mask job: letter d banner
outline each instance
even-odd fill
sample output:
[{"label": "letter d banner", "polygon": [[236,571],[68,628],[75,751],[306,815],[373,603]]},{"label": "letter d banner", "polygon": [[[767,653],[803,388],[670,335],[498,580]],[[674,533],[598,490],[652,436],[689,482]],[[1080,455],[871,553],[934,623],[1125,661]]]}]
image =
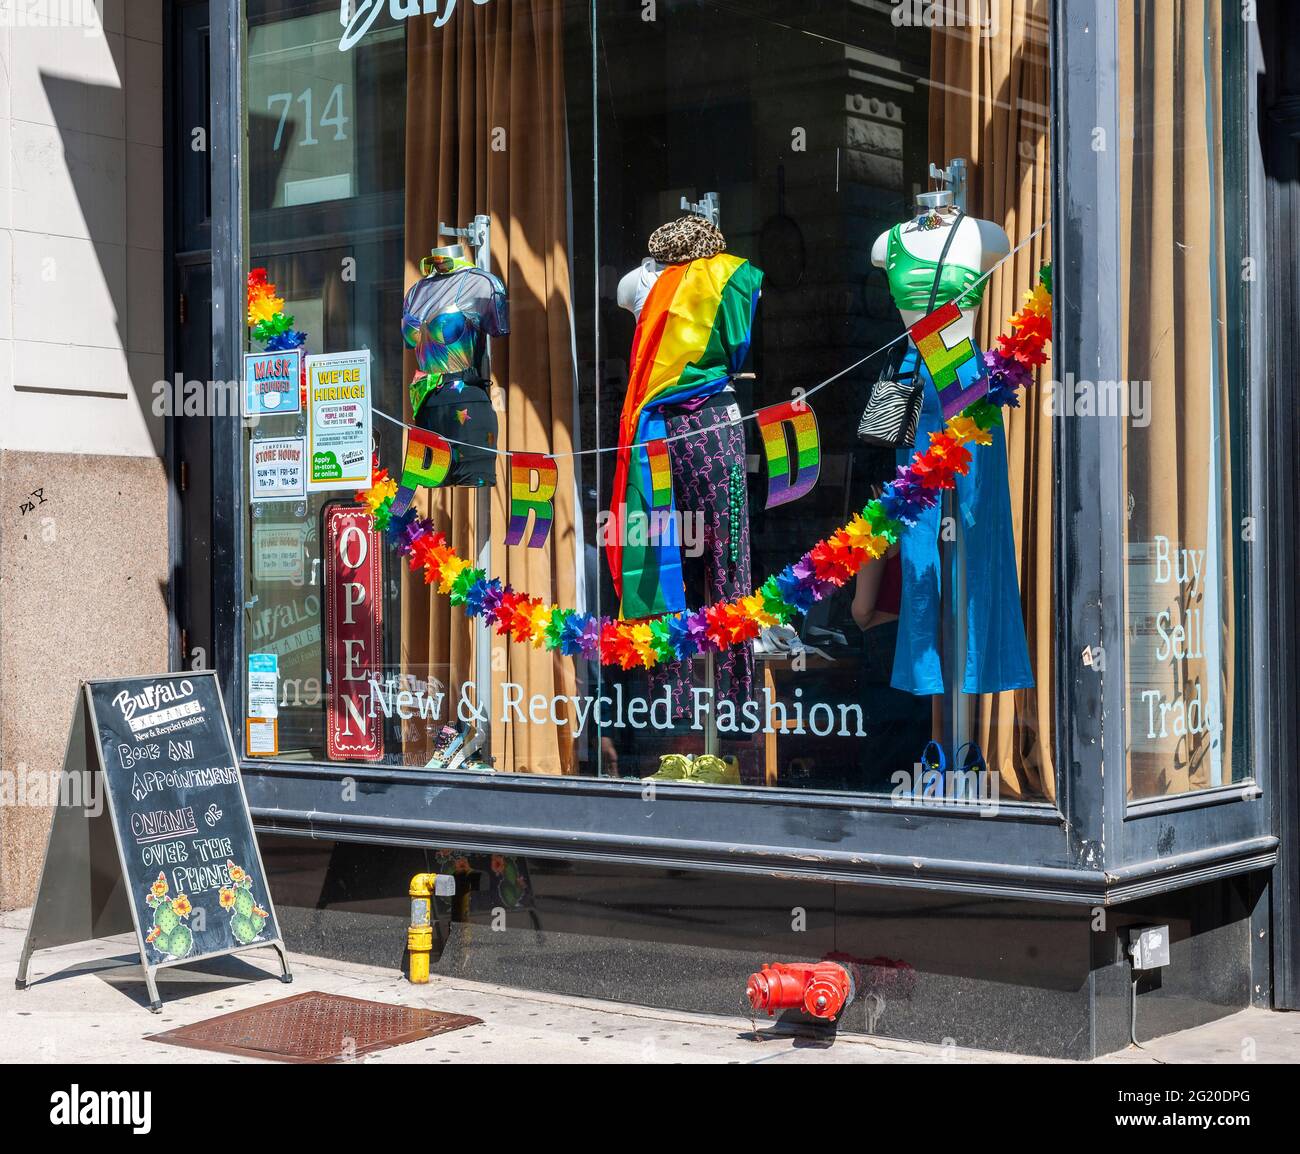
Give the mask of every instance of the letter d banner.
[{"label": "letter d banner", "polygon": [[[818,478],[820,469],[820,449],[818,427],[814,412],[807,402],[801,400],[770,406],[760,410],[755,414],[762,437],[768,468],[768,493],[765,507],[770,508],[799,499],[812,490]],[[788,424],[795,448],[792,454],[786,431]]]}]

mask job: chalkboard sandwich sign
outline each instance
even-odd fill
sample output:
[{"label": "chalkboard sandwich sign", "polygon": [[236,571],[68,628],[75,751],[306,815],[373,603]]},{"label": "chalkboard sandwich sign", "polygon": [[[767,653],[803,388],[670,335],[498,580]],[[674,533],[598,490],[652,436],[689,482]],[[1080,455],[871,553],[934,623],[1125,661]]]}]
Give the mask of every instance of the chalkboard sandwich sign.
[{"label": "chalkboard sandwich sign", "polygon": [[16,983],[25,989],[30,956],[36,950],[135,930],[152,1011],[162,1009],[154,976],[159,969],[258,947],[273,947],[280,958],[283,982],[291,976],[239,772],[239,766],[215,673],[198,671],[149,677],[85,682],[78,694],[40,883]]}]

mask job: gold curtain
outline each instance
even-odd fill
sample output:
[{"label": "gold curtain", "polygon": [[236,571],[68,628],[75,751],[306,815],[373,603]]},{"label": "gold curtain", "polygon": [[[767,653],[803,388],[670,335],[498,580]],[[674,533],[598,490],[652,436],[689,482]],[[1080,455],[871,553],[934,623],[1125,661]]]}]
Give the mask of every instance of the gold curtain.
[{"label": "gold curtain", "polygon": [[[935,27],[931,44],[930,159],[941,165],[953,157],[965,158],[969,164],[968,212],[1001,225],[1015,245],[1049,219],[1051,205],[1049,31],[1048,0],[986,0],[984,11],[994,18],[987,30]],[[1020,593],[1036,686],[1031,689],[979,697],[975,735],[990,768],[1000,771],[1002,796],[1055,799],[1052,755],[1055,621],[1053,590],[1053,464],[1051,423],[1032,393],[1018,409],[1004,410],[1013,523],[1017,547]],[[991,348],[1052,251],[1050,227],[999,269],[990,279],[976,330],[982,347]],[[1051,360],[1038,373],[1039,382],[1053,378]]]},{"label": "gold curtain", "polygon": [[[510,336],[492,341],[492,393],[501,426],[501,447],[563,453],[573,449],[574,379],[569,255],[562,0],[513,0],[483,6],[462,4],[443,28],[428,18],[407,22],[406,248],[408,286],[419,278],[419,260],[438,244],[438,222],[462,225],[479,212],[491,216],[491,264],[509,292]],[[501,686],[507,681],[523,686],[524,698],[575,693],[573,660],[492,637],[492,752],[498,769],[555,774],[575,772],[568,726],[504,724],[501,719]],[[491,500],[491,573],[532,595],[565,605],[575,605],[579,531],[575,518],[575,461],[561,459],[552,530],[543,550],[502,545],[509,509],[509,474],[501,458]],[[407,572],[402,589],[402,670],[443,683],[454,718],[462,685],[474,679],[475,630],[465,615]],[[462,556],[474,557],[476,493],[459,489],[421,494],[421,507]],[[427,758],[427,735],[407,733],[407,762]],[[404,369],[408,381],[416,369],[409,354]],[[488,703],[482,686],[475,687],[480,706]]]},{"label": "gold curtain", "polygon": [[[1141,798],[1210,786],[1214,734],[1175,734],[1172,720],[1152,706],[1199,700],[1220,713],[1224,782],[1231,780],[1234,645],[1233,528],[1231,479],[1221,447],[1227,443],[1230,384],[1224,306],[1227,297],[1223,178],[1222,8],[1220,0],[1140,0],[1119,6],[1119,75],[1123,332],[1123,378],[1150,384],[1149,426],[1125,422],[1126,490],[1129,496],[1127,587],[1129,711],[1129,792]],[[1168,566],[1177,566],[1179,549],[1205,550],[1200,580],[1180,583],[1159,557],[1158,539],[1168,540]],[[1171,636],[1180,627],[1188,631],[1182,657],[1160,634]],[[1210,577],[1220,582],[1217,606],[1206,593]],[[1209,573],[1215,535],[1223,560]],[[1211,665],[1215,640],[1221,660]],[[1210,509],[1218,501],[1217,525]]]}]

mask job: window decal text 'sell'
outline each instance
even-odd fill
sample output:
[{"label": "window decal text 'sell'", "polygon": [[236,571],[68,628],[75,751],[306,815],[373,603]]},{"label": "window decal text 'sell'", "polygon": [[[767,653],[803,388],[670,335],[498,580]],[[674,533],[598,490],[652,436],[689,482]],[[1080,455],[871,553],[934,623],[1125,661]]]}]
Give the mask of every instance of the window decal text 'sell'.
[{"label": "window decal text 'sell'", "polygon": [[[458,0],[340,0],[340,22],[344,30],[339,41],[339,51],[346,52],[356,45],[371,29],[386,6],[395,22],[421,15],[432,16],[435,27],[442,27],[450,20],[456,9]],[[477,5],[486,5],[490,0],[465,0]]]}]

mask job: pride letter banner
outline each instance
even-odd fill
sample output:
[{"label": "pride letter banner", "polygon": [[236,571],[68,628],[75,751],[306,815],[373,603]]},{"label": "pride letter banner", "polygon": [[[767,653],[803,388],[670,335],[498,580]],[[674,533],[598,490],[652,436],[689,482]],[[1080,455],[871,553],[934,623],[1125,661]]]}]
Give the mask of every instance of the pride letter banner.
[{"label": "pride letter banner", "polygon": [[542,548],[545,544],[554,519],[553,500],[557,487],[558,472],[555,460],[546,454],[530,453],[512,453],[510,457],[511,485],[511,511],[505,541],[507,546],[518,545],[523,539],[530,510],[534,517],[533,529],[528,542],[528,548]]},{"label": "pride letter banner", "polygon": [[948,419],[987,393],[987,380],[983,371],[982,361],[972,340],[968,336],[950,348],[944,338],[944,332],[962,319],[961,310],[955,302],[950,302],[919,320],[910,329],[911,336],[939,393],[944,418]]},{"label": "pride letter banner", "polygon": [[401,518],[407,511],[418,487],[439,487],[449,472],[451,460],[451,448],[449,443],[439,435],[430,431],[407,427],[407,444],[400,484],[392,505],[392,516]]},{"label": "pride letter banner", "polygon": [[[817,422],[812,409],[806,401],[796,400],[758,410],[755,415],[762,438],[768,466],[768,494],[765,508],[770,508],[799,499],[811,491],[817,481],[820,469],[820,448]],[[789,424],[794,438],[795,454],[790,456],[785,425]]]}]

